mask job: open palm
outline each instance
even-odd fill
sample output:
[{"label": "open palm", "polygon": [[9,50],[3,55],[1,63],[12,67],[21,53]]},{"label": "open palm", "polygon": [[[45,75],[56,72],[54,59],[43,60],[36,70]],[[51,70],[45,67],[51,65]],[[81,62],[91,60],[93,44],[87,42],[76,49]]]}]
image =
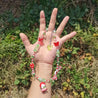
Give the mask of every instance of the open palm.
[{"label": "open palm", "polygon": [[[36,63],[40,62],[41,63],[47,63],[52,64],[55,58],[56,52],[56,48],[57,47],[53,46],[51,51],[48,50],[47,47],[50,43],[50,42],[51,39],[51,43],[52,45],[53,43],[53,38],[52,41],[51,38],[51,34],[53,33],[54,35],[54,37],[55,35],[58,42],[59,40],[59,44],[58,48],[60,48],[65,41],[73,37],[76,33],[75,31],[67,35],[62,37],[61,39],[60,37],[61,33],[62,33],[65,26],[69,19],[69,17],[67,16],[65,17],[59,26],[56,31],[56,33],[54,33],[53,32],[54,28],[55,30],[55,25],[57,12],[57,8],[54,8],[52,13],[49,25],[48,30],[46,31],[46,27],[45,16],[44,11],[41,11],[40,14],[40,27],[39,36],[37,37],[42,37],[43,33],[43,32],[47,32],[46,33],[45,38],[43,41],[44,45],[40,47],[39,51],[36,53],[35,58],[36,59],[34,59]],[[26,49],[30,56],[32,56],[34,48],[38,43],[38,41],[35,43],[34,44],[30,44],[30,43],[27,37],[24,33],[20,33],[20,36],[24,44]]]}]

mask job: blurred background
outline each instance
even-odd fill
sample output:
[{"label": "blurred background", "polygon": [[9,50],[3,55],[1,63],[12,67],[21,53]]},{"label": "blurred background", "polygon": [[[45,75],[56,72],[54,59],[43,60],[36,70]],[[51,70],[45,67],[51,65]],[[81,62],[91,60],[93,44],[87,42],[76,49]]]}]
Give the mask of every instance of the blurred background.
[{"label": "blurred background", "polygon": [[[61,54],[60,55],[60,65],[62,66],[62,70],[60,71],[58,76],[58,80],[52,83],[52,98],[98,98],[98,0],[0,0],[0,98],[26,98],[28,93],[28,89],[29,89],[32,77],[31,75],[31,71],[29,67],[30,61],[30,57],[27,53],[23,44],[19,36],[19,33],[22,32],[26,34],[30,40],[31,44],[32,43],[36,42],[39,30],[39,14],[41,10],[44,10],[47,24],[47,28],[49,22],[50,16],[52,11],[54,7],[58,8],[58,12],[55,29],[56,28],[57,28],[62,20],[65,16],[69,16],[71,18],[70,19],[61,36],[67,35],[67,34],[74,30],[78,33],[77,34],[74,38],[69,40],[64,44],[60,50]],[[53,66],[53,71],[55,70],[56,66],[56,61],[55,59]]]}]

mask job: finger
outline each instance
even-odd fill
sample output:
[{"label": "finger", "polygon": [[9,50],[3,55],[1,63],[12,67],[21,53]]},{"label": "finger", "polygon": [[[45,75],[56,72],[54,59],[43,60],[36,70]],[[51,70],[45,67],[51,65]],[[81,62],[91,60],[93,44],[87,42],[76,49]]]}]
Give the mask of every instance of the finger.
[{"label": "finger", "polygon": [[63,31],[63,30],[69,19],[69,16],[66,16],[61,23],[56,32],[57,32],[57,35],[60,36]]},{"label": "finger", "polygon": [[69,34],[61,38],[60,40],[62,44],[69,39],[75,36],[76,34],[75,30],[74,32],[72,32]]},{"label": "finger", "polygon": [[27,36],[23,33],[20,33],[20,36],[23,42],[25,47],[29,46],[30,44],[30,43]]},{"label": "finger", "polygon": [[57,12],[57,8],[54,8],[52,12],[52,13],[49,25],[48,30],[49,31],[53,31],[55,27],[56,18]]},{"label": "finger", "polygon": [[45,31],[46,27],[45,16],[44,11],[41,11],[40,14],[40,31]]}]

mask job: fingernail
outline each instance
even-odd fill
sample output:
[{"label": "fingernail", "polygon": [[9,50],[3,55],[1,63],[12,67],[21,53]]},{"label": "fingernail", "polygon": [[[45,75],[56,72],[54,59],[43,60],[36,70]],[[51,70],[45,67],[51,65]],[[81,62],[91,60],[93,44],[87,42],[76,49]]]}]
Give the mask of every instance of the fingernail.
[{"label": "fingernail", "polygon": [[67,19],[69,19],[69,16],[66,16]]},{"label": "fingernail", "polygon": [[58,10],[58,8],[54,8],[54,10]]},{"label": "fingernail", "polygon": [[71,32],[75,35],[78,33],[75,31]]},{"label": "fingernail", "polygon": [[41,17],[44,17],[44,12],[43,9],[40,13]]}]

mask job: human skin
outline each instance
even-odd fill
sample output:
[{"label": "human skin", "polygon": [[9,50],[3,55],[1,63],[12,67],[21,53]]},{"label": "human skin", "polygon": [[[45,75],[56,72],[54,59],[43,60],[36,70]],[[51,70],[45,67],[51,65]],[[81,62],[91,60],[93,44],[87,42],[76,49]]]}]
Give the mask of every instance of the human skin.
[{"label": "human skin", "polygon": [[[54,46],[50,52],[47,48],[48,44],[49,46],[51,35],[51,34],[55,28],[55,21],[56,23],[57,10],[59,9],[55,8],[54,8],[52,12],[49,24],[48,30],[47,33],[46,30],[46,23],[44,11],[41,11],[40,14],[40,27],[39,36],[37,37],[42,37],[43,32],[44,32],[46,32],[46,36],[46,37],[43,41],[44,45],[40,47],[39,51],[36,54],[34,59],[36,66],[36,75],[41,78],[43,78],[47,80],[51,78],[52,72],[52,68],[53,62],[55,58],[56,54],[56,50],[57,48],[55,47]],[[50,83],[46,83],[47,91],[48,92],[42,93],[40,88],[40,86],[39,88],[40,82],[38,80],[34,79],[33,78],[31,85],[28,95],[28,98],[51,98],[51,85]],[[69,39],[75,36],[76,34],[76,32],[74,31],[69,34],[64,36],[60,38],[60,36],[63,31],[63,30],[69,19],[69,18],[67,15],[62,21],[58,28],[57,29],[55,34],[56,38],[59,42],[59,44],[58,48],[60,49],[63,43],[67,41]],[[20,36],[29,55],[32,56],[33,52],[32,52],[35,46],[37,45],[38,41],[37,41],[33,44],[31,44],[28,38],[24,33],[20,33]],[[53,39],[51,42],[52,43],[53,43]]]}]

